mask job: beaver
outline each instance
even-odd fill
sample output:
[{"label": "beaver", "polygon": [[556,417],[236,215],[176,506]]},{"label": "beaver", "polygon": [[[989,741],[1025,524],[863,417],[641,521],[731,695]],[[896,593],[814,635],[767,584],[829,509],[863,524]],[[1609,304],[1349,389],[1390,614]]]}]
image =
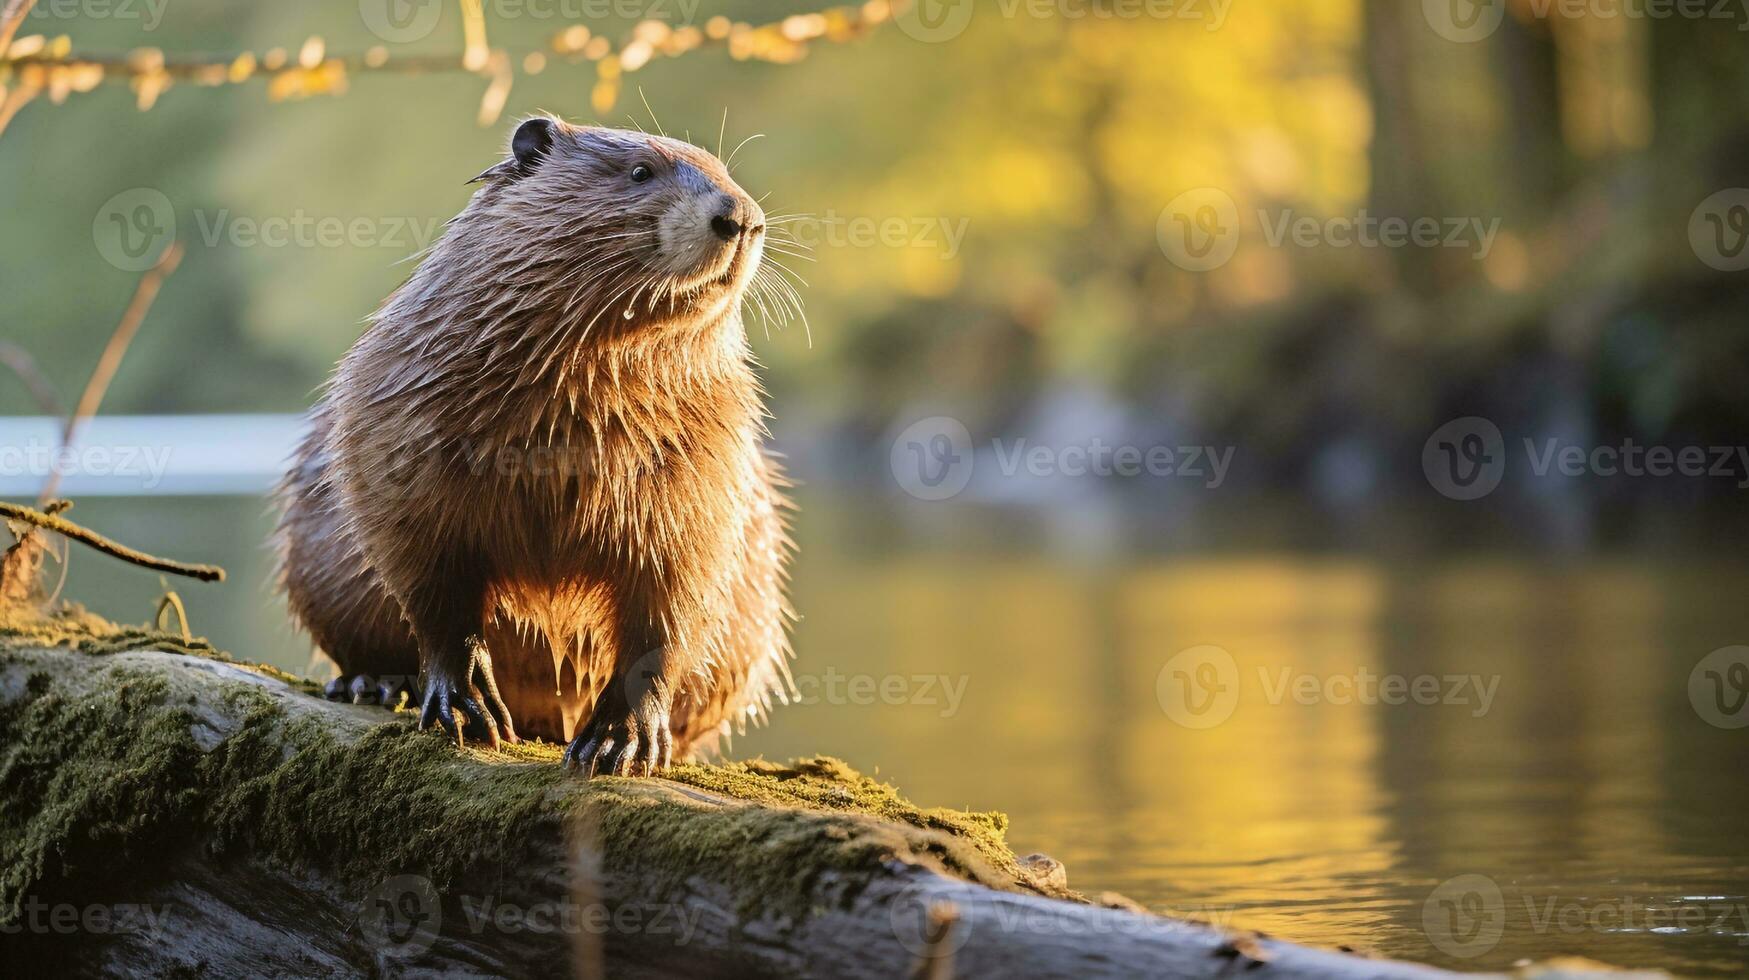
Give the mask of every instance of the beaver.
[{"label": "beaver", "polygon": [[279,581],[294,618],[360,691],[385,676],[418,674],[419,728],[441,725],[460,745],[469,737],[490,747],[530,734],[566,745],[565,765],[586,773],[649,774],[715,746],[718,735],[760,719],[794,687],[789,674],[787,486],[779,462],[767,449],[763,395],[742,321],[741,301],[763,258],[767,217],[716,156],[688,142],[540,116],[519,123],[505,158],[473,179],[481,185],[406,280],[377,310],[322,392],[280,488]]}]

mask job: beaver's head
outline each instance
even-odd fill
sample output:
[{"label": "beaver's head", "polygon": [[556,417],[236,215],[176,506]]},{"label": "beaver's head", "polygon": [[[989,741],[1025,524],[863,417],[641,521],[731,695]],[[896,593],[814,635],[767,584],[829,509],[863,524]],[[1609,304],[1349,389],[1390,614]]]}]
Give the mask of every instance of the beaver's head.
[{"label": "beaver's head", "polygon": [[760,265],[766,238],[766,216],[758,204],[734,181],[718,157],[685,141],[616,129],[577,126],[539,116],[521,123],[513,134],[508,158],[475,178],[489,182],[446,237],[463,237],[466,247],[487,249],[495,274],[539,293],[597,332],[633,329],[664,322],[712,319],[735,308]]}]

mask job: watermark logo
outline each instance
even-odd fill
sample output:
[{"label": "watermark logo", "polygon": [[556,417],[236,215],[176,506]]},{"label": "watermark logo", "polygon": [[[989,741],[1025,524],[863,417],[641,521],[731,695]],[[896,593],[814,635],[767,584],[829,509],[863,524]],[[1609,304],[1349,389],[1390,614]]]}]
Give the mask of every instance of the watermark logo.
[{"label": "watermark logo", "polygon": [[142,272],[152,267],[176,235],[176,212],[168,196],[155,188],[135,188],[113,195],[98,210],[92,225],[93,241],[100,255],[115,268],[128,272]]},{"label": "watermark logo", "polygon": [[1422,455],[1423,472],[1431,485],[1442,495],[1455,500],[1472,500],[1488,495],[1498,486],[1504,474],[1506,462],[1505,444],[1500,430],[1488,419],[1472,416],[1453,420],[1440,427],[1425,442]]},{"label": "watermark logo", "polygon": [[890,925],[899,944],[915,957],[926,959],[950,957],[964,946],[970,935],[972,923],[968,917],[969,906],[934,897],[930,889],[920,885],[910,885],[889,903]]},{"label": "watermark logo", "polygon": [[1506,919],[1506,903],[1501,889],[1493,879],[1481,874],[1464,874],[1446,880],[1433,889],[1423,904],[1422,923],[1424,933],[1436,948],[1449,956],[1466,959],[1482,955],[1494,949],[1504,934]]},{"label": "watermark logo", "polygon": [[974,13],[974,0],[914,0],[895,15],[895,22],[902,32],[916,40],[928,43],[942,43],[954,39],[965,31]]},{"label": "watermark logo", "polygon": [[1690,702],[1697,714],[1710,725],[1729,730],[1749,727],[1749,646],[1726,646],[1714,651],[1697,663],[1690,675],[1687,687]]},{"label": "watermark logo", "polygon": [[907,427],[893,442],[889,457],[890,469],[899,486],[912,496],[925,501],[948,500],[963,491],[971,479],[974,463],[974,455],[970,434],[962,422],[950,417],[938,416],[920,420]]},{"label": "watermark logo", "polygon": [[1225,191],[1210,186],[1187,191],[1175,197],[1162,211],[1157,219],[1156,236],[1160,248],[1174,264],[1188,271],[1207,272],[1224,266],[1236,252],[1240,237],[1238,205]]},{"label": "watermark logo", "polygon": [[359,12],[364,25],[377,37],[388,43],[410,43],[419,41],[429,36],[438,24],[442,7],[442,0],[359,0]]},{"label": "watermark logo", "polygon": [[367,894],[360,910],[359,925],[366,938],[380,951],[393,957],[412,957],[429,951],[440,933],[443,917],[439,897],[433,883],[420,875],[401,875],[385,879]]},{"label": "watermark logo", "polygon": [[1156,676],[1156,696],[1163,710],[1175,722],[1189,729],[1208,729],[1220,725],[1230,718],[1238,704],[1240,683],[1237,663],[1229,652],[1219,646],[1201,645],[1184,650],[1167,661]]},{"label": "watermark logo", "polygon": [[1422,6],[1425,19],[1435,32],[1447,40],[1459,43],[1474,43],[1492,36],[1503,23],[1506,12],[1506,0],[1423,0]]},{"label": "watermark logo", "polygon": [[1721,191],[1709,197],[1698,206],[1691,216],[1688,228],[1689,239],[1696,256],[1708,266],[1719,271],[1734,272],[1749,269],[1749,188],[1734,188]]}]

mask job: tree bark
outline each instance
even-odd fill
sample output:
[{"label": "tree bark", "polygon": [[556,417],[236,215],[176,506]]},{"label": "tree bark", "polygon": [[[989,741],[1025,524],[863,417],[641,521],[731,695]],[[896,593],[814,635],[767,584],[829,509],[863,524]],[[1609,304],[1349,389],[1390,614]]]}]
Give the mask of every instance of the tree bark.
[{"label": "tree bark", "polygon": [[[763,977],[1231,977],[1267,960],[1267,977],[1426,978],[1444,971],[1292,945],[1076,896],[1048,857],[1016,861],[1001,840],[1001,818],[916,808],[833,761],[681,767],[669,778],[579,780],[559,773],[556,748],[460,753],[433,734],[412,732],[408,715],[322,701],[308,684],[198,650],[194,655],[137,648],[189,646],[144,635],[109,653],[76,623],[58,640],[74,649],[43,649],[45,634],[0,620],[0,962],[52,964],[81,973],[172,975]],[[433,806],[450,817],[433,828],[409,817]]]}]

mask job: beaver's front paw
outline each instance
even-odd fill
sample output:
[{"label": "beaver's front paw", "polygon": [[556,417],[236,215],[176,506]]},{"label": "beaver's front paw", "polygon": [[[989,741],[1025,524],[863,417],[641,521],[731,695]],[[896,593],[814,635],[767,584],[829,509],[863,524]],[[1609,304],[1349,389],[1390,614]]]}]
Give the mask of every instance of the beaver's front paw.
[{"label": "beaver's front paw", "polygon": [[[463,668],[458,671],[438,662],[428,665],[423,684],[423,697],[419,728],[428,728],[435,721],[456,739],[458,746],[464,743],[464,728],[489,748],[497,749],[502,741],[517,742],[509,710],[499,694],[489,654],[481,640],[473,638],[468,641],[468,654]],[[485,690],[472,681],[477,671]],[[456,715],[462,714],[462,725],[457,724]]]},{"label": "beaver's front paw", "polygon": [[578,770],[586,777],[597,775],[645,775],[662,771],[672,763],[673,746],[668,698],[658,690],[649,690],[639,697],[635,706],[628,706],[622,697],[604,697],[592,714],[588,723],[570,744],[565,754],[565,768]]}]

